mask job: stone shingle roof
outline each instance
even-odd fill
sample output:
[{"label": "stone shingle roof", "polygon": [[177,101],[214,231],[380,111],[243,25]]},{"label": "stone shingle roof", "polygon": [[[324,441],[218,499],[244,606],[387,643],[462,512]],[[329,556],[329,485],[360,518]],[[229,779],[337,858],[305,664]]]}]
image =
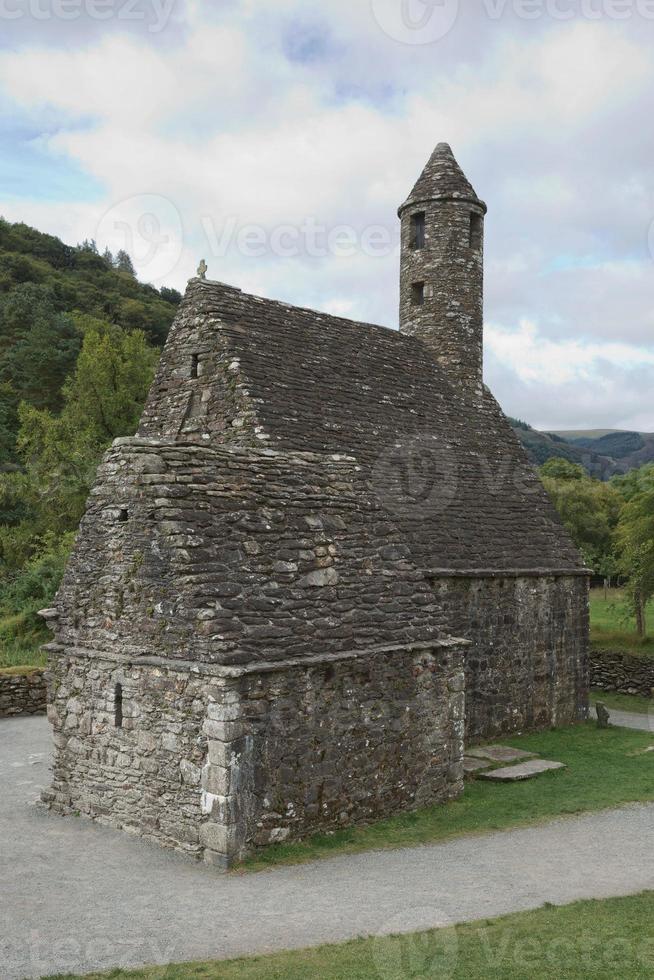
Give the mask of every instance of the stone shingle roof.
[{"label": "stone shingle roof", "polygon": [[[208,444],[267,445],[276,450],[348,455],[356,457],[377,496],[405,536],[414,562],[423,570],[545,570],[582,569],[582,561],[496,401],[486,389],[482,406],[466,404],[419,340],[382,327],[355,322],[253,296],[219,283],[192,280],[171,334],[142,421],[140,436],[194,440]],[[189,377],[193,353],[200,361],[199,377]]]},{"label": "stone shingle roof", "polygon": [[441,200],[467,200],[477,204],[486,210],[486,206],[478,197],[474,189],[457,162],[448,143],[439,143],[436,147],[409,196],[399,210],[400,216],[407,207],[430,201]]},{"label": "stone shingle roof", "polygon": [[411,559],[410,548],[395,523],[378,502],[355,461],[346,457],[284,452],[265,448],[216,447],[150,440],[118,439],[103,461],[57,601],[56,641],[84,653],[115,651],[126,657],[153,656],[211,664],[236,665],[422,643],[441,639],[443,615],[427,582]]}]

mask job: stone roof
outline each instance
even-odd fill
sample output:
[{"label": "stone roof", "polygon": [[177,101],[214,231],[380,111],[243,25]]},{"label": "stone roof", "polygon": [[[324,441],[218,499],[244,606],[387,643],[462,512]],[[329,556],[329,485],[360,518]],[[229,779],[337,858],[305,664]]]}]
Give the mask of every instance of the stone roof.
[{"label": "stone roof", "polygon": [[275,450],[356,457],[371,488],[410,546],[412,560],[423,571],[462,573],[468,570],[563,570],[583,568],[580,557],[502,411],[487,389],[480,406],[465,402],[420,341],[383,327],[355,322],[253,296],[219,283],[192,280],[176,318],[142,420],[139,435],[166,440],[196,441],[205,445],[268,446]]},{"label": "stone roof", "polygon": [[439,142],[409,196],[399,210],[400,216],[407,207],[430,201],[441,200],[465,200],[479,205],[486,211],[486,205],[480,200],[471,184],[457,162],[449,144]]},{"label": "stone roof", "polygon": [[271,450],[127,439],[117,440],[101,466],[56,602],[55,639],[67,648],[89,656],[115,651],[123,657],[150,656],[208,664],[236,665],[415,644],[441,639],[443,614],[398,527],[371,490],[360,467],[351,458]]}]

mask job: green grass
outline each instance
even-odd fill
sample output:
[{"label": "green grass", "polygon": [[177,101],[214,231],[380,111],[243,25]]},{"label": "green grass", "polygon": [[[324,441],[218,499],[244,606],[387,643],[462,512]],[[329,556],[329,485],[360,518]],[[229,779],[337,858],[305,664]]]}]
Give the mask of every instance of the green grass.
[{"label": "green grass", "polygon": [[16,665],[18,666],[6,667],[0,667],[0,677],[5,676],[17,676],[32,673],[40,669],[38,666],[24,665]]},{"label": "green grass", "polygon": [[[465,980],[538,980],[551,977],[560,980],[602,980],[651,978],[654,972],[654,893],[648,892],[635,896],[594,901],[584,901],[561,907],[549,905],[534,911],[408,935],[361,939],[342,944],[220,962],[202,962],[91,975],[86,980],[222,980],[305,980],[311,976],[323,980],[421,980],[430,976]],[[58,980],[75,980],[70,975]]]},{"label": "green grass", "polygon": [[594,705],[597,701],[602,701],[610,709],[625,711],[641,714],[648,714],[654,710],[654,700],[634,695],[622,694],[618,692],[609,692],[596,689],[591,692],[591,701]]},{"label": "green grass", "polygon": [[632,755],[653,743],[654,735],[617,728],[601,731],[592,723],[568,728],[509,738],[504,743],[540,754],[544,758],[565,763],[568,769],[546,774],[533,781],[500,785],[478,780],[468,781],[463,797],[450,803],[396,816],[365,827],[349,828],[330,835],[317,835],[304,842],[275,845],[245,861],[240,870],[258,871],[271,866],[305,862],[338,854],[417,845],[469,834],[477,834],[538,822],[564,815],[613,807],[636,801],[654,800],[654,760],[651,755]]},{"label": "green grass", "polygon": [[635,656],[654,657],[654,600],[648,606],[648,623],[652,634],[644,641],[639,638],[636,631],[635,618],[628,613],[623,591],[618,589],[611,590],[605,599],[604,589],[592,589],[590,597],[591,643],[594,648],[627,653]]},{"label": "green grass", "polygon": [[45,666],[46,656],[40,649],[41,645],[48,642],[51,637],[44,624],[39,623],[34,625],[33,616],[26,613],[17,614],[0,617],[0,668],[19,667],[27,666],[40,667]]}]

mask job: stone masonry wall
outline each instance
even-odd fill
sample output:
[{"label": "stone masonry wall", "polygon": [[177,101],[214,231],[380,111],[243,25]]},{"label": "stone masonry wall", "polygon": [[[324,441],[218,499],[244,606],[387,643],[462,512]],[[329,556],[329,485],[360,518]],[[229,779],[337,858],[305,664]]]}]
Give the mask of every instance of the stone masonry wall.
[{"label": "stone masonry wall", "polygon": [[46,684],[43,670],[34,669],[18,674],[0,672],[0,717],[12,716],[24,714],[35,714],[46,713]]},{"label": "stone masonry wall", "polygon": [[[60,650],[52,650],[49,669],[48,716],[52,726],[55,750],[52,787],[42,796],[57,812],[82,814],[114,828],[122,829],[193,855],[200,854],[199,827],[202,820],[200,779],[207,750],[201,730],[211,689],[202,676],[151,666],[127,666],[115,660],[68,657]],[[122,727],[116,727],[116,684],[122,685]]]},{"label": "stone masonry wall", "polygon": [[491,573],[486,577],[444,577],[431,581],[448,617],[448,629],[467,637],[472,643],[466,655],[466,725],[468,742],[514,732],[570,724],[586,717],[588,701],[588,579],[584,576],[542,576],[493,577]]},{"label": "stone masonry wall", "polygon": [[[439,364],[446,368],[449,379],[460,385],[460,392],[471,391],[480,399],[482,392],[483,323],[483,221],[485,207],[471,202],[439,201],[423,203],[406,209],[402,215],[402,248],[400,298],[400,323],[402,332],[422,340]],[[417,211],[426,215],[425,248],[413,249],[411,242],[411,217]],[[416,283],[424,283],[424,302],[417,306],[412,295]],[[471,222],[474,218],[480,223],[479,235],[471,236]]]},{"label": "stone masonry wall", "polygon": [[[69,656],[59,649],[52,654],[49,716],[54,728],[56,752],[53,787],[43,797],[58,812],[78,812],[225,867],[259,847],[282,840],[299,839],[312,832],[364,822],[456,797],[463,789],[464,681],[462,644],[446,642],[242,668],[209,667],[189,669],[158,664],[124,665],[113,659]],[[115,685],[121,684],[122,727],[116,727]]]},{"label": "stone masonry wall", "polygon": [[593,649],[590,655],[590,682],[592,688],[651,698],[654,691],[654,660],[605,650]]}]

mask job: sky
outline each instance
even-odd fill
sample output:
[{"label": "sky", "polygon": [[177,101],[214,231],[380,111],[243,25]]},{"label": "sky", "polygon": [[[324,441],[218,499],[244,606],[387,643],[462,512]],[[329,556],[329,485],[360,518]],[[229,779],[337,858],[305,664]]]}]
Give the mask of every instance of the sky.
[{"label": "sky", "polygon": [[546,429],[627,428],[654,432],[654,0],[229,0],[0,0],[0,215],[57,235],[71,244],[95,237],[99,246],[130,251],[142,280],[183,289],[203,257],[210,277],[261,295],[391,327],[398,325],[399,258],[397,212],[437,142],[447,141],[489,210],[486,231],[485,378],[507,413]]}]

